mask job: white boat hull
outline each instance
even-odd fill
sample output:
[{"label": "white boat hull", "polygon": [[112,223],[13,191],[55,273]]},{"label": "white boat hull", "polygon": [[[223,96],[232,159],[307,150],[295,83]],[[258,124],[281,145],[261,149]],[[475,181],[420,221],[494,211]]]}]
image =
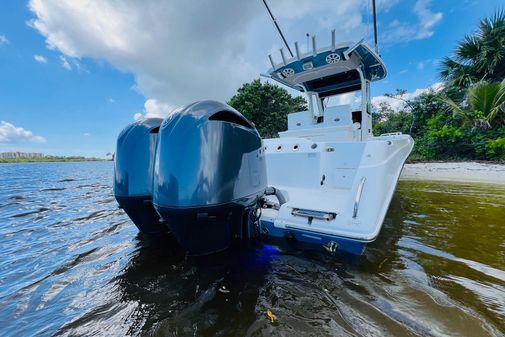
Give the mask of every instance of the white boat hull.
[{"label": "white boat hull", "polygon": [[[331,141],[317,140],[317,137],[301,138],[285,137],[264,140],[268,184],[280,190],[286,199],[285,203],[277,207],[263,209],[261,219],[262,231],[270,236],[283,237],[299,242],[322,245],[332,250],[338,249],[355,254],[361,254],[366,244],[376,239],[380,231],[403,166],[412,149],[414,142],[410,136],[398,134],[376,137],[370,137],[365,141]],[[320,135],[319,139],[325,139],[324,135]]]}]

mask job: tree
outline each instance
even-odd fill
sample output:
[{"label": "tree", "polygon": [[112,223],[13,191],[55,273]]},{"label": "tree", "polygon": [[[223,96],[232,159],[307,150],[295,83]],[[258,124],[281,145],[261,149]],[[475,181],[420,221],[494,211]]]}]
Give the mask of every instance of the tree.
[{"label": "tree", "polygon": [[413,115],[410,110],[402,109],[396,112],[391,105],[385,102],[379,104],[376,108],[376,112],[372,114],[373,122],[373,130],[375,135],[377,135],[396,132],[409,133],[410,130],[413,123]]},{"label": "tree", "polygon": [[463,120],[464,125],[470,126],[473,128],[488,129],[494,126],[498,127],[505,126],[505,79],[500,83],[496,83],[480,82],[476,84],[468,90],[466,101],[465,105],[459,105],[449,98],[443,98],[444,101],[456,116],[460,116]]},{"label": "tree", "polygon": [[285,89],[267,82],[263,83],[258,79],[248,83],[244,84],[233,97],[229,100],[228,104],[240,112],[254,123],[262,137],[276,137],[279,131],[283,131],[287,129],[287,116],[289,113],[307,110],[307,103],[305,99],[299,96],[295,97],[291,96]]},{"label": "tree", "polygon": [[480,21],[478,32],[467,36],[457,45],[453,58],[449,57],[444,58],[442,62],[440,74],[442,78],[448,81],[450,85],[467,88],[480,81],[499,82],[505,78],[505,11],[502,10],[495,13],[492,18],[486,18]]}]

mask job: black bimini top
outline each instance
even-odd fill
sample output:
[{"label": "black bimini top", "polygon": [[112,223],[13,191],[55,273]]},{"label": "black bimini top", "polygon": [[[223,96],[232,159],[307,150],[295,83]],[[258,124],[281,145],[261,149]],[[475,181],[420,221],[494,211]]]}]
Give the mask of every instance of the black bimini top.
[{"label": "black bimini top", "polygon": [[359,90],[361,86],[360,70],[365,79],[371,82],[385,78],[387,74],[386,68],[381,58],[362,41],[353,45],[347,43],[300,55],[298,51],[296,56],[288,60],[283,59],[283,63],[279,65],[275,64],[270,56],[273,67],[268,72],[271,78],[291,88],[301,91],[318,93],[320,98],[338,94]]}]

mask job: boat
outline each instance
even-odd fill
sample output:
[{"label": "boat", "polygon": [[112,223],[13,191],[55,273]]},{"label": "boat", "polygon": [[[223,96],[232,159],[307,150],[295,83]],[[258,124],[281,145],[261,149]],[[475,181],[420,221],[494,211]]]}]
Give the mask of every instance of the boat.
[{"label": "boat", "polygon": [[[335,44],[335,31],[332,31],[330,45],[320,49],[316,48],[316,38],[312,37],[312,50],[303,54],[295,42],[296,55],[288,60],[281,49],[281,63],[276,63],[269,54],[272,67],[268,72],[269,78],[307,95],[309,106],[307,111],[296,112],[288,115],[288,130],[279,133],[279,138],[264,139],[268,185],[280,190],[285,200],[282,204],[269,196],[260,218],[261,230],[265,235],[282,238],[288,238],[292,241],[320,245],[332,252],[339,250],[361,255],[366,244],[375,240],[380,231],[403,166],[413,147],[414,141],[410,136],[397,133],[374,136],[372,130],[372,108],[370,96],[370,83],[386,78],[387,72],[383,59],[364,42]],[[326,102],[332,97],[353,93],[359,98],[359,106],[353,108],[352,104],[326,106]]]},{"label": "boat", "polygon": [[[363,41],[336,44],[334,29],[328,47],[317,48],[315,35],[309,51],[302,53],[297,42],[293,54],[268,7],[263,0],[290,54],[288,58],[282,48],[278,64],[270,54],[271,68],[265,77],[307,95],[308,110],[288,114],[288,129],[279,133],[279,138],[262,139],[252,123],[239,112],[227,105],[216,101],[199,101],[177,109],[166,118],[144,118],[129,125],[119,134],[115,158],[114,194],[119,204],[141,232],[153,235],[170,232],[189,255],[205,255],[225,250],[238,240],[278,240],[299,246],[319,247],[331,253],[342,252],[360,256],[368,243],[376,239],[380,232],[404,164],[414,145],[412,137],[399,133],[373,135],[370,84],[386,77],[387,69],[378,53],[377,42],[374,51]],[[353,94],[359,102],[357,107],[350,104],[329,106],[329,98]]]}]

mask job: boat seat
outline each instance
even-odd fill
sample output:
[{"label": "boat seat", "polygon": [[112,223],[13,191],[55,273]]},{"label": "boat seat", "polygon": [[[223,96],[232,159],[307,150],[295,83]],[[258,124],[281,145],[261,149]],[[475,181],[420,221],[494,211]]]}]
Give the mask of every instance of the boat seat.
[{"label": "boat seat", "polygon": [[304,111],[288,114],[288,130],[296,130],[300,129],[324,127],[337,126],[349,126],[353,124],[352,117],[352,110],[350,105],[339,105],[326,108],[325,113],[324,120],[320,123],[314,123],[312,114],[308,111]]},{"label": "boat seat", "polygon": [[278,133],[281,138],[294,138],[303,138],[308,139],[314,141],[348,141],[359,140],[360,128],[360,123],[355,123],[351,125],[338,126],[322,127],[304,129],[294,130],[290,130]]},{"label": "boat seat", "polygon": [[326,108],[325,115],[323,121],[319,123],[314,123],[313,116],[309,111],[305,111],[294,113],[288,115],[288,130],[279,133],[280,138],[291,137],[295,137],[304,138],[316,141],[351,141],[359,139],[359,135],[360,123],[353,123],[351,105],[340,105]]}]

